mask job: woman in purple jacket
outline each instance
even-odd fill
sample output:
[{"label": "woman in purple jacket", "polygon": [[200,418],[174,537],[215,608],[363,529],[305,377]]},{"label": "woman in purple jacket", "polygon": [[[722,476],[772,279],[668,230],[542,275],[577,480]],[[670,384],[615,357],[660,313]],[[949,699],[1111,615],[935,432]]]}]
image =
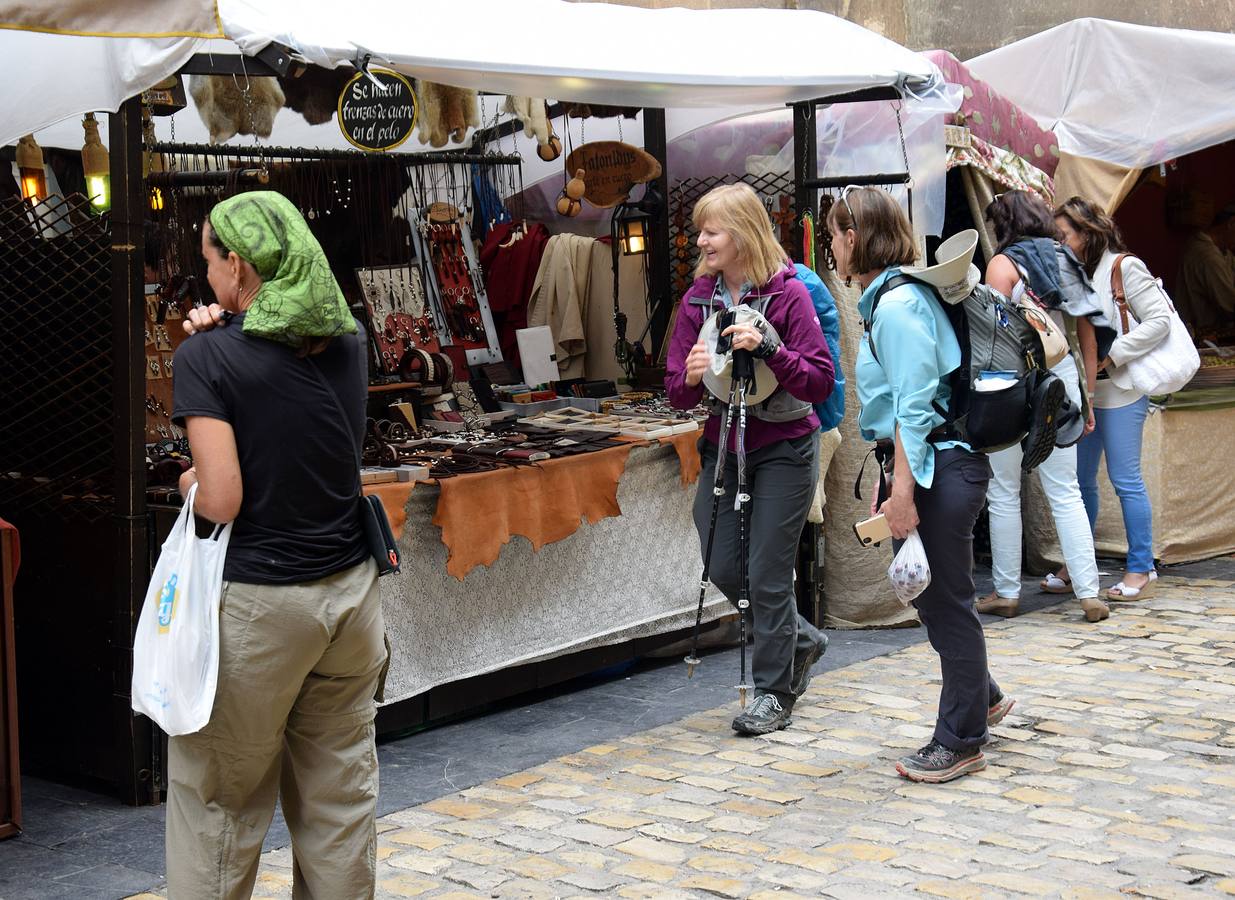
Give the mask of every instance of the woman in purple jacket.
[{"label": "woman in purple jacket", "polygon": [[[793,582],[797,545],[815,489],[819,423],[811,404],[825,400],[833,389],[833,364],[809,294],[773,235],[771,222],[761,201],[748,185],[717,186],[698,201],[693,214],[701,254],[694,283],[681,300],[667,360],[666,386],[670,400],[677,408],[691,409],[704,399],[703,376],[712,361],[709,349],[698,335],[712,312],[737,304],[754,304],[772,325],[779,339],[745,323],[727,328],[735,349],[751,350],[774,373],[779,387],[765,402],[749,406],[745,436],[749,506],[748,568],[754,632],[753,673],[756,700],[731,723],[737,733],[764,734],[787,727],[794,702],[808,687],[811,667],[826,650],[826,637],[797,613]],[[740,589],[736,521],[734,503],[722,500],[719,505],[709,577],[712,582],[735,604]],[[704,472],[715,469],[723,404],[715,403],[701,442]],[[694,502],[694,519],[705,549],[713,501],[711,490],[699,489]],[[737,478],[735,457],[726,453],[724,481],[732,490]],[[729,451],[736,447],[736,427],[730,430]]]}]

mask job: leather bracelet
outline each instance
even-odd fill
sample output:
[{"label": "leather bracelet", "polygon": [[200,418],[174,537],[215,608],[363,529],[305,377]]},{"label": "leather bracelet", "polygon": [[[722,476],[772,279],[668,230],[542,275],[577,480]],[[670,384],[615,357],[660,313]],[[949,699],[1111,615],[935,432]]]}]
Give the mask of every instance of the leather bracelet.
[{"label": "leather bracelet", "polygon": [[[417,347],[410,347],[399,362],[399,369],[409,381],[417,381],[424,386],[434,384],[436,371],[435,358],[439,354],[431,354]],[[419,373],[419,379],[413,379],[412,375]]]},{"label": "leather bracelet", "polygon": [[438,370],[438,377],[435,382],[444,388],[448,388],[454,383],[454,367],[453,362],[447,353],[431,353],[431,357]]}]

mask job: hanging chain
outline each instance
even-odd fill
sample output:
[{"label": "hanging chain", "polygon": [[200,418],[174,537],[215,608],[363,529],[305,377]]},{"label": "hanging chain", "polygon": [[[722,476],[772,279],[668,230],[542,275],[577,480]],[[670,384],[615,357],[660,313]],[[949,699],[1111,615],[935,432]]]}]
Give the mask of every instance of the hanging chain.
[{"label": "hanging chain", "polygon": [[236,79],[236,75],[232,75],[233,81],[240,91],[247,116],[249,132],[252,138],[259,170],[265,175],[268,171],[264,151],[260,143],[256,130],[255,105],[253,100],[251,80],[246,70],[244,73],[245,79],[242,89]]},{"label": "hanging chain", "polygon": [[623,115],[619,114],[617,118],[618,133],[619,137],[619,142],[624,142],[623,130],[622,123]]},{"label": "hanging chain", "polygon": [[[904,170],[907,177],[910,175],[910,166],[905,135],[904,130],[901,113],[901,102],[898,100],[893,102],[893,108],[895,113],[897,124],[899,141],[904,164]],[[908,187],[912,188],[912,177],[907,182]]]}]

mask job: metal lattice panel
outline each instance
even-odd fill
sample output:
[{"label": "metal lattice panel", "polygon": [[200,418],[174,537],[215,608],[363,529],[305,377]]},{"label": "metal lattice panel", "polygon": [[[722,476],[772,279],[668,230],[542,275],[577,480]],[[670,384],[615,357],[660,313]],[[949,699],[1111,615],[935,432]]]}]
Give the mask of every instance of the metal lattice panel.
[{"label": "metal lattice panel", "polygon": [[110,289],[111,240],[106,220],[93,216],[84,196],[54,197],[34,206],[19,198],[0,202],[0,389],[4,405],[0,420],[0,508],[6,516],[54,510],[92,520],[111,515],[113,491],[112,377],[112,341]]},{"label": "metal lattice panel", "polygon": [[681,297],[689,287],[698,255],[695,243],[698,234],[691,221],[691,214],[697,201],[710,190],[719,185],[740,182],[748,184],[763,200],[776,227],[778,239],[788,254],[794,256],[790,235],[796,213],[793,207],[794,182],[789,172],[758,176],[690,178],[676,182],[670,192],[670,208],[671,278],[674,295]]}]

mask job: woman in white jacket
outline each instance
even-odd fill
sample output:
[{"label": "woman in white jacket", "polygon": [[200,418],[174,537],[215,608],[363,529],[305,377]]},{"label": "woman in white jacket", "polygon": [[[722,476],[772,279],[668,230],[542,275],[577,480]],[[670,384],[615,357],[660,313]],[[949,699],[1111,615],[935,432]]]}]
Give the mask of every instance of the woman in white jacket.
[{"label": "woman in white jacket", "polygon": [[[1128,601],[1147,597],[1156,578],[1152,540],[1152,511],[1141,473],[1141,447],[1144,422],[1148,411],[1148,396],[1118,386],[1119,368],[1152,350],[1169,335],[1170,306],[1162,290],[1140,259],[1127,255],[1118,227],[1099,207],[1079,197],[1072,197],[1056,209],[1056,218],[1065,242],[1083,262],[1105,307],[1109,321],[1121,322],[1112,287],[1113,269],[1118,259],[1128,311],[1127,332],[1118,337],[1098,364],[1098,373],[1092,401],[1097,427],[1078,444],[1078,481],[1092,529],[1098,516],[1097,472],[1102,456],[1106,456],[1108,475],[1120,500],[1128,545],[1124,576],[1105,593],[1109,600]],[[1068,575],[1064,571],[1055,576],[1066,583]]]}]

